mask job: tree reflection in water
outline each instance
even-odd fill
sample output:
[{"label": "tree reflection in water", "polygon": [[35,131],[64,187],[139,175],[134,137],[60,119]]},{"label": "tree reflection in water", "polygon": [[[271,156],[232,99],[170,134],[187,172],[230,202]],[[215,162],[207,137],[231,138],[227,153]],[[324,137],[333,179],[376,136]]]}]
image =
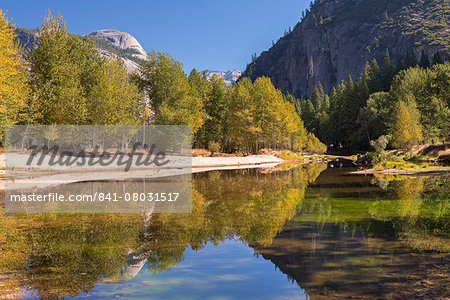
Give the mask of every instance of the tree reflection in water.
[{"label": "tree reflection in water", "polygon": [[152,273],[164,272],[181,263],[186,249],[200,250],[208,243],[217,245],[229,238],[237,239],[253,248],[256,253],[271,261],[309,294],[314,296],[371,297],[386,297],[395,294],[435,296],[444,293],[448,263],[448,244],[449,181],[441,178],[391,178],[350,176],[342,171],[329,169],[323,173],[326,165],[284,165],[275,170],[253,169],[234,171],[216,171],[194,175],[192,214],[155,214],[149,216],[118,214],[96,215],[6,215],[0,211],[0,270],[0,295],[19,295],[21,291],[28,290],[43,298],[71,296],[90,291],[96,283],[115,283],[130,279],[138,273],[145,264]]},{"label": "tree reflection in water", "polygon": [[362,181],[360,176],[338,175],[334,172],[326,171],[307,191],[301,208],[293,221],[288,221],[283,230],[268,247],[255,243],[251,244],[257,254],[271,261],[294,282],[315,298],[390,298],[394,297],[407,298],[446,298],[449,294],[448,284],[449,248],[450,243],[449,228],[450,183],[447,178],[416,178],[408,177],[386,178],[379,177],[372,180],[372,184]]},{"label": "tree reflection in water", "polygon": [[0,216],[2,225],[1,234],[2,247],[0,265],[3,275],[9,278],[2,281],[2,290],[5,295],[12,295],[21,287],[32,291],[36,295],[43,298],[53,297],[74,296],[82,292],[89,292],[97,282],[113,283],[128,279],[147,262],[148,269],[155,273],[168,270],[183,260],[183,253],[187,248],[200,249],[209,242],[216,244],[231,236],[238,238],[244,243],[252,241],[267,245],[283,227],[286,220],[292,218],[308,184],[313,181],[327,166],[315,165],[302,166],[292,165],[273,170],[246,170],[231,172],[210,172],[196,176],[194,181],[192,214],[153,214],[149,222],[145,216],[120,214],[88,215],[15,215],[7,216],[2,208]]}]

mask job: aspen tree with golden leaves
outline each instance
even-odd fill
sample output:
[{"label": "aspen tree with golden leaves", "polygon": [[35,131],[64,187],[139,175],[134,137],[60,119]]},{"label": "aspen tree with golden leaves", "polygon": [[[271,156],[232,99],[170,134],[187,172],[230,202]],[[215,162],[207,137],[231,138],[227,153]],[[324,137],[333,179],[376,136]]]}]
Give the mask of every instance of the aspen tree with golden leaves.
[{"label": "aspen tree with golden leaves", "polygon": [[25,115],[26,103],[28,95],[27,79],[23,65],[21,62],[19,45],[15,41],[16,35],[14,31],[14,26],[6,16],[5,12],[0,9],[0,116],[1,120],[0,131],[0,135],[3,136],[5,126],[15,124],[23,120]]}]

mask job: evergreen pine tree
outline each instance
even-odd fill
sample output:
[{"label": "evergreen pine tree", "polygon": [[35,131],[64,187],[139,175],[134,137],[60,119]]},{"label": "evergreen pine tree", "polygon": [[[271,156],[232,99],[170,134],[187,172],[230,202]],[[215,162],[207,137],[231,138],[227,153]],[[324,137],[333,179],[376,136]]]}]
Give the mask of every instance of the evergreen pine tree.
[{"label": "evergreen pine tree", "polygon": [[313,105],[316,112],[317,113],[322,112],[325,107],[324,105],[325,95],[322,84],[319,81],[318,85],[316,85],[314,89],[311,97],[311,101]]},{"label": "evergreen pine tree", "polygon": [[387,48],[386,51],[383,61],[383,63],[381,71],[381,78],[383,86],[383,91],[388,91],[393,77],[394,75],[394,70],[390,57],[389,51]]},{"label": "evergreen pine tree", "polygon": [[[381,75],[381,71],[375,58],[370,62],[370,78],[369,89],[370,93],[381,91],[383,88],[382,80]],[[365,102],[362,104],[365,105]]]},{"label": "evergreen pine tree", "polygon": [[443,62],[443,60],[441,56],[439,51],[438,52],[437,50],[433,56],[432,64],[434,65],[437,64],[442,64]]},{"label": "evergreen pine tree", "polygon": [[405,63],[403,59],[397,58],[396,63],[395,73],[399,73],[401,71],[406,69]]},{"label": "evergreen pine tree", "polygon": [[345,145],[349,145],[351,141],[351,136],[356,132],[357,128],[356,120],[357,118],[357,113],[360,107],[360,100],[359,96],[355,92],[355,86],[352,79],[350,75],[345,83],[345,87],[343,92],[342,107],[341,120],[342,118],[342,127],[343,141]]},{"label": "evergreen pine tree", "polygon": [[413,51],[411,50],[406,52],[405,61],[405,66],[406,70],[408,68],[417,66],[418,63],[417,58]]},{"label": "evergreen pine tree", "polygon": [[419,66],[423,68],[428,68],[430,67],[430,63],[429,59],[424,50],[422,50],[421,57],[419,62]]},{"label": "evergreen pine tree", "polygon": [[313,103],[309,100],[305,100],[307,101],[303,101],[301,108],[302,116],[301,114],[301,119],[303,120],[308,131],[315,131],[315,127],[316,113]]}]

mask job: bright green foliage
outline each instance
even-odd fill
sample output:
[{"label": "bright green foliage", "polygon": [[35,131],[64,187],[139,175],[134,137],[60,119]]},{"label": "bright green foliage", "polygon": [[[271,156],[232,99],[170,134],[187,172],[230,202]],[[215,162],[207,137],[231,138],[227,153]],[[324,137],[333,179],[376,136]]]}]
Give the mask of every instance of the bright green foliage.
[{"label": "bright green foliage", "polygon": [[431,69],[424,69],[417,67],[401,72],[395,79],[391,88],[390,94],[395,102],[404,101],[405,97],[413,98],[420,113],[420,122],[422,127],[425,140],[429,142],[448,139],[450,127],[450,62],[444,64],[436,65]]},{"label": "bright green foliage", "polygon": [[360,126],[361,135],[367,137],[366,141],[370,142],[373,138],[377,138],[386,132],[388,125],[390,121],[392,110],[390,100],[389,93],[383,92],[379,92],[371,95],[370,96],[365,107],[360,110],[358,117],[357,122]]},{"label": "bright green foliage", "polygon": [[419,121],[419,112],[415,106],[415,102],[413,101],[412,97],[409,97],[408,102],[399,101],[394,117],[394,121],[391,128],[392,140],[392,145],[396,148],[400,148],[404,149],[418,143],[422,140],[422,132],[420,128]]},{"label": "bright green foliage", "polygon": [[200,128],[203,122],[202,113],[202,98],[191,88],[184,72],[183,72],[181,63],[166,54],[153,51],[148,55],[146,62],[140,68],[141,77],[139,80],[139,85],[149,100],[154,115],[153,124],[176,125],[183,125],[181,124],[192,125],[193,134]]},{"label": "bright green foliage", "polygon": [[[166,54],[152,51],[136,73],[132,74],[132,84],[121,61],[115,58],[107,59],[101,58],[90,39],[68,34],[62,16],[53,17],[50,12],[43,19],[42,28],[38,30],[39,42],[27,55],[29,70],[31,96],[28,105],[27,117],[39,124],[49,125],[68,124],[136,124],[140,123],[168,125],[190,124],[195,138],[194,146],[211,148],[212,152],[220,150],[255,153],[262,148],[287,149],[298,151],[324,152],[327,148],[312,134],[307,134],[299,115],[301,109],[299,101],[290,95],[284,95],[274,87],[270,79],[265,77],[258,78],[254,83],[245,78],[227,88],[223,79],[216,76],[209,78],[195,70],[187,77],[178,61]],[[13,42],[12,28],[2,14],[1,35],[6,55],[2,61],[9,69],[3,68],[0,96],[2,97],[1,112],[5,115],[6,108],[17,115],[21,110],[25,111],[27,95],[25,77],[20,68],[17,48]],[[329,99],[320,84],[316,87],[315,107],[309,102],[312,120],[316,111],[322,115],[316,125],[322,129],[328,126]],[[17,91],[12,93],[10,82],[16,84]],[[5,80],[15,77],[11,82]]]},{"label": "bright green foliage", "polygon": [[262,133],[260,143],[262,143],[264,148],[268,147],[275,148],[277,143],[284,142],[282,133],[283,131],[283,127],[288,127],[287,123],[291,121],[283,118],[283,108],[284,100],[280,91],[273,86],[269,78],[265,77],[260,77],[253,83],[253,95],[255,115],[255,125],[262,130]]},{"label": "bright green foliage", "polygon": [[88,99],[87,108],[87,118],[90,124],[127,125],[137,124],[137,102],[138,94],[137,87],[129,83],[127,73],[120,60],[114,59],[108,60],[104,59],[102,62],[98,75],[98,83],[93,87]]},{"label": "bright green foliage", "polygon": [[450,82],[450,63],[436,65],[431,69],[413,68],[400,72],[395,78],[393,82],[389,93],[375,93],[371,95],[365,107],[361,110],[358,118],[358,122],[361,126],[361,131],[367,134],[368,140],[375,139],[382,135],[387,133],[387,128],[394,123],[393,116],[396,112],[396,106],[399,102],[406,101],[413,102],[419,111],[418,116],[419,123],[425,142],[436,142],[448,139],[450,127],[450,92],[449,88]]},{"label": "bright green foliage", "polygon": [[91,40],[68,34],[66,30],[66,25],[59,14],[55,19],[49,12],[42,22],[42,28],[38,30],[39,36],[39,42],[27,57],[30,69],[30,83],[33,94],[31,106],[35,108],[31,117],[41,124],[135,124],[137,119],[137,89],[128,80],[128,76],[123,65],[115,59],[101,59]]},{"label": "bright green foliage", "polygon": [[205,104],[205,109],[206,113],[209,117],[208,122],[205,122],[205,126],[206,130],[210,136],[209,140],[213,140],[220,141],[220,137],[223,135],[226,107],[227,103],[225,83],[223,79],[213,75],[211,79],[211,88],[208,100]]},{"label": "bright green foliage", "polygon": [[[204,124],[197,134],[197,144],[201,147],[206,147],[209,141],[211,141],[223,143],[223,139],[225,127],[225,117],[227,101],[225,83],[223,79],[213,75],[209,81],[201,74],[195,75],[194,70],[189,77],[190,82],[206,82],[207,86],[202,90],[203,84],[191,84],[192,87],[197,89],[197,94],[203,94],[202,97],[204,105]],[[196,76],[196,81],[192,78]],[[199,76],[201,76],[200,81],[198,80]]]},{"label": "bright green foliage", "polygon": [[301,129],[302,125],[299,117],[295,112],[293,105],[288,102],[284,101],[283,97],[280,91],[273,86],[269,78],[265,77],[261,77],[256,80],[253,85],[254,90],[255,110],[256,114],[255,118],[257,126],[262,129],[262,144],[264,148],[268,147],[273,148],[289,148],[294,142],[294,137]]},{"label": "bright green foliage", "polygon": [[[398,112],[397,107],[399,102],[415,103],[418,112],[413,119],[417,119],[425,142],[436,142],[449,139],[450,125],[450,63],[436,64],[431,68],[410,67],[406,70],[402,70],[393,78],[393,69],[387,50],[381,71],[376,61],[367,63],[358,82],[354,83],[350,76],[347,81],[340,84],[329,93],[329,110],[323,110],[319,104],[327,95],[322,94],[319,86],[314,90],[310,100],[302,101],[302,116],[307,130],[316,134],[318,138],[334,148],[349,150],[367,150],[370,145],[370,141],[375,140],[382,135],[387,135],[390,128],[394,128],[394,114]],[[403,69],[405,66],[418,65],[413,53],[408,52],[404,60],[400,61]],[[429,64],[426,55],[423,55],[420,63],[425,66]]]},{"label": "bright green foliage", "polygon": [[[89,49],[85,48],[76,48],[79,44],[75,37],[70,37],[66,30],[66,25],[63,21],[60,14],[55,19],[49,12],[42,22],[42,28],[38,30],[40,38],[38,43],[35,48],[30,54],[28,58],[31,76],[30,80],[33,93],[36,98],[34,101],[40,115],[36,116],[39,124],[86,124],[86,95],[81,84],[81,79],[84,72],[77,60],[84,55],[92,57],[96,55],[94,48]],[[85,49],[87,49],[89,53],[78,54]],[[72,56],[72,52],[76,52],[76,56]],[[87,57],[85,61],[90,61]]]},{"label": "bright green foliage", "polygon": [[192,89],[192,94],[193,92],[196,96],[201,98],[205,104],[206,100],[209,96],[211,88],[210,82],[209,82],[204,73],[200,73],[194,68],[191,72],[188,77],[188,81]]},{"label": "bright green foliage", "polygon": [[0,120],[0,137],[4,136],[3,135],[5,125],[12,125],[24,120],[27,97],[29,92],[23,66],[20,63],[20,59],[19,54],[20,50],[18,46],[14,41],[15,36],[13,24],[12,26],[1,9],[0,12]]},{"label": "bright green foliage", "polygon": [[211,156],[215,155],[213,154],[220,151],[220,147],[219,143],[215,142],[211,142],[213,141],[209,142],[208,146],[208,150],[211,152]]}]

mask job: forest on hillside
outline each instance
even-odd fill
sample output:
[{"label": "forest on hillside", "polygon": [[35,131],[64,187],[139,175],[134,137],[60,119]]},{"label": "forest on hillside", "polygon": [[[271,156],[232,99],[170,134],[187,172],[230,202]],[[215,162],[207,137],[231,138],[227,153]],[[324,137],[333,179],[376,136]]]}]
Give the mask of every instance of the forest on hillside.
[{"label": "forest on hillside", "polygon": [[300,21],[291,28],[267,50],[258,55],[254,54],[243,75],[255,80],[260,76],[269,76],[276,88],[297,98],[293,102],[303,121],[307,130],[313,133],[327,146],[329,153],[356,153],[374,149],[374,145],[382,145],[387,149],[408,149],[412,144],[439,143],[449,140],[449,105],[449,63],[450,35],[450,2],[443,0],[314,0],[301,14]]},{"label": "forest on hillside", "polygon": [[368,150],[370,146],[382,144],[386,147],[401,149],[407,149],[414,144],[427,143],[435,143],[448,141],[450,136],[450,62],[444,62],[439,51],[430,59],[424,52],[418,60],[412,52],[407,53],[404,59],[397,61],[396,66],[392,63],[387,49],[381,68],[375,59],[367,63],[357,83],[350,77],[332,89],[329,95],[325,93],[320,83],[316,86],[310,100],[299,100],[301,115],[307,129],[312,132],[332,150],[337,151],[341,150],[354,151]]}]

